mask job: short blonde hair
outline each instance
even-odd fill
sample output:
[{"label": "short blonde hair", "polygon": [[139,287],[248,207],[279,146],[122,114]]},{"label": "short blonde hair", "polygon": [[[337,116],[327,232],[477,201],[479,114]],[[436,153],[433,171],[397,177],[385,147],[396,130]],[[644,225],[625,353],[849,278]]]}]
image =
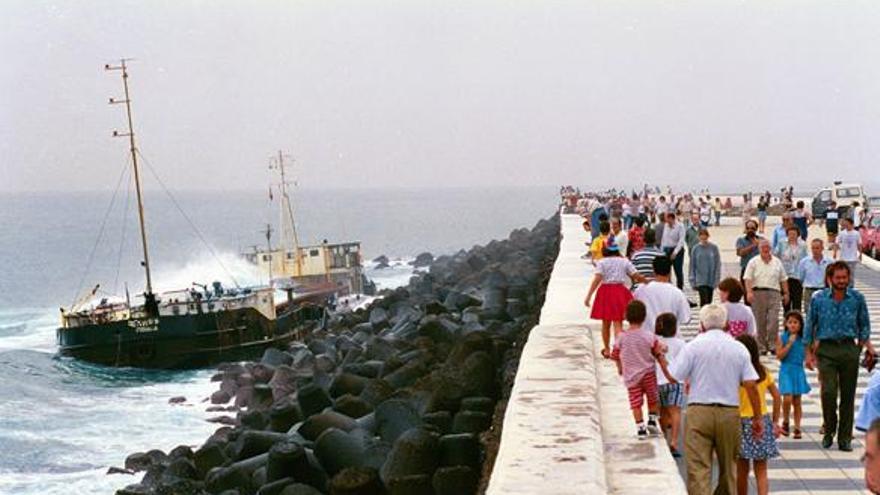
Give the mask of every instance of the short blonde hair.
[{"label": "short blonde hair", "polygon": [[709,304],[702,307],[699,313],[700,324],[704,330],[715,329],[726,329],[728,318],[727,310],[723,305],[717,304]]}]

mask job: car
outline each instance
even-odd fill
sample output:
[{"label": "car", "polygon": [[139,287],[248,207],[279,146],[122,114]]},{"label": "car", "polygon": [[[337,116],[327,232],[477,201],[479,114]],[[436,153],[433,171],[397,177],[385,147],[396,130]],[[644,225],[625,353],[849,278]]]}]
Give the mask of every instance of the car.
[{"label": "car", "polygon": [[824,219],[829,206],[832,201],[836,203],[838,209],[845,213],[851,207],[854,202],[858,202],[862,205],[866,205],[867,201],[863,188],[860,184],[852,183],[845,184],[839,181],[835,181],[830,187],[821,189],[814,195],[811,206],[811,212],[814,218],[820,219]]},{"label": "car", "polygon": [[869,215],[866,219],[860,230],[862,248],[863,252],[876,260],[880,254],[880,212]]},{"label": "car", "polygon": [[868,216],[880,214],[880,196],[872,196],[867,198],[865,205],[866,216]]}]

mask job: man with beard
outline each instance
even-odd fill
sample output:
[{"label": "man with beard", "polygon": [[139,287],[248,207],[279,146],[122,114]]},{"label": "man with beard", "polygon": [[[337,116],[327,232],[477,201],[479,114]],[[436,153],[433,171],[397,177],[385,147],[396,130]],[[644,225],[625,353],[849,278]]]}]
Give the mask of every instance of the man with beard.
[{"label": "man with beard", "polygon": [[[851,271],[849,265],[841,260],[828,265],[829,287],[817,292],[813,297],[805,325],[804,340],[807,349],[806,362],[809,369],[818,363],[823,419],[825,428],[822,445],[825,449],[832,447],[836,432],[840,451],[852,452],[854,405],[861,350],[867,345],[869,354],[873,353],[870,343],[870,321],[865,298],[859,291],[850,287]],[[838,389],[840,396],[838,416]]]}]

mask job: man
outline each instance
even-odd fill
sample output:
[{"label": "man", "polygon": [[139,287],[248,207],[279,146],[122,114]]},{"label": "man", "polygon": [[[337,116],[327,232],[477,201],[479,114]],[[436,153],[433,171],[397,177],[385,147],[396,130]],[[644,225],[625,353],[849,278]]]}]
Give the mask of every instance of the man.
[{"label": "man", "polygon": [[825,276],[826,268],[833,261],[824,255],[824,242],[817,238],[812,240],[810,247],[811,255],[802,259],[798,264],[797,270],[798,276],[803,286],[803,290],[804,314],[808,314],[810,309],[811,300],[814,293],[825,288]]},{"label": "man", "polygon": [[865,450],[862,460],[865,470],[865,480],[866,488],[873,494],[880,494],[880,418],[872,422],[864,440]]},{"label": "man", "polygon": [[832,201],[831,202],[826,213],[825,222],[827,241],[832,247],[836,241],[836,237],[839,231],[839,211],[836,202]]},{"label": "man", "polygon": [[688,400],[685,439],[685,452],[687,471],[687,486],[689,494],[708,494],[714,492],[711,488],[713,451],[718,460],[718,484],[714,494],[733,495],[736,491],[736,459],[740,444],[741,423],[739,413],[740,400],[739,387],[744,386],[755,415],[752,422],[752,434],[759,439],[763,434],[763,420],[760,414],[760,404],[756,383],[758,375],[751,362],[749,353],[746,348],[727,333],[727,317],[725,308],[717,304],[709,304],[700,310],[701,333],[685,346],[670,366],[670,374],[679,382],[690,381]]},{"label": "man", "polygon": [[[839,450],[850,452],[852,448],[854,405],[861,349],[868,344],[870,336],[870,321],[865,298],[860,292],[850,287],[850,267],[845,262],[837,261],[828,266],[829,287],[814,294],[805,325],[804,340],[807,349],[805,362],[810,370],[818,363],[824,429],[823,448],[832,447],[836,431]],[[840,393],[839,412],[838,417],[838,389]]]},{"label": "man", "polygon": [[656,235],[654,230],[645,230],[644,237],[645,244],[644,248],[634,253],[631,260],[637,271],[649,281],[655,279],[655,275],[653,263],[656,258],[665,256],[663,252],[656,246]]},{"label": "man", "polygon": [[645,304],[647,312],[644,327],[653,333],[656,319],[659,314],[668,312],[675,315],[679,326],[690,322],[691,317],[690,304],[682,291],[670,283],[670,274],[672,266],[670,259],[662,254],[652,260],[654,279],[651,283],[640,285],[633,293],[634,298],[641,301]]},{"label": "man", "polygon": [[699,241],[699,233],[702,228],[698,213],[691,213],[691,220],[685,231],[685,244],[687,253],[690,254],[693,248]]},{"label": "man", "polygon": [[782,303],[787,303],[789,299],[787,276],[782,262],[771,253],[770,243],[763,238],[759,243],[759,255],[749,261],[744,273],[747,300],[749,301],[756,319],[759,347],[762,353],[775,353],[775,346],[779,325],[779,315]]},{"label": "man", "polygon": [[622,220],[618,217],[613,217],[610,222],[611,232],[611,236],[613,236],[622,256],[626,256],[629,242],[627,231],[622,228]]},{"label": "man", "polygon": [[745,223],[745,235],[737,239],[735,246],[737,255],[740,259],[740,283],[745,286],[744,277],[745,269],[751,259],[758,255],[758,242],[764,238],[757,234],[758,224],[755,220],[750,220]]},{"label": "man", "polygon": [[654,224],[653,229],[655,233],[655,244],[658,248],[663,235],[665,228],[666,223],[665,219],[666,213],[664,212],[659,212],[657,215],[657,222]]},{"label": "man", "polygon": [[720,219],[723,212],[723,208],[720,197],[716,197],[714,201],[713,211],[715,219],[715,226],[720,226]]},{"label": "man", "polygon": [[660,242],[660,247],[672,261],[676,279],[676,284],[681,291],[684,286],[683,267],[685,244],[685,231],[684,227],[681,223],[677,222],[675,213],[670,212],[665,215],[665,224]]},{"label": "man", "polygon": [[854,283],[854,275],[857,264],[862,261],[862,252],[861,237],[860,233],[854,230],[854,224],[852,220],[848,218],[844,218],[841,222],[844,230],[839,233],[837,237],[837,241],[834,246],[833,253],[834,259],[844,261],[849,265],[851,274],[851,283]]}]

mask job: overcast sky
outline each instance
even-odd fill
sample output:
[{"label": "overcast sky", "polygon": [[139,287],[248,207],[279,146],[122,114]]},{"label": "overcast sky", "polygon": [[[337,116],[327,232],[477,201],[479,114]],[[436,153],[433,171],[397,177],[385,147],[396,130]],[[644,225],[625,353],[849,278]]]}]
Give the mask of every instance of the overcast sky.
[{"label": "overcast sky", "polygon": [[587,184],[613,177],[616,183],[793,182],[839,178],[868,182],[880,180],[880,3],[875,1],[717,1],[398,1],[72,1],[0,0],[0,190],[111,189],[126,156],[126,143],[109,135],[123,124],[123,107],[107,105],[107,97],[122,95],[119,74],[103,72],[103,64],[124,56],[138,59],[130,63],[135,123],[141,149],[172,189],[265,188],[268,157],[280,147],[298,158],[300,184],[306,187]]}]

